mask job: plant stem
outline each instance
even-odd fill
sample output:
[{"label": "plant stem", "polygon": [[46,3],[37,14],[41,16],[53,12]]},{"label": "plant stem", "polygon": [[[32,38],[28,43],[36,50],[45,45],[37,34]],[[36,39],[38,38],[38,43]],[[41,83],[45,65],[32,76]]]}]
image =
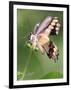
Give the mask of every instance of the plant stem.
[{"label": "plant stem", "polygon": [[32,56],[32,49],[30,47],[30,50],[28,51],[30,51],[28,60],[27,61],[25,65],[25,66],[22,78],[20,79],[23,80],[27,71],[29,64],[30,61]]}]

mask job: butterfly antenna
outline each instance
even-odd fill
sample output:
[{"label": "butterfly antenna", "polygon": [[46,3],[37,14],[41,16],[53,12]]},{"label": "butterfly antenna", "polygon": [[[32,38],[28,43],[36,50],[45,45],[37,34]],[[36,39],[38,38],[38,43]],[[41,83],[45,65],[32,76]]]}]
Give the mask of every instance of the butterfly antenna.
[{"label": "butterfly antenna", "polygon": [[23,37],[23,39],[30,39],[31,33]]}]

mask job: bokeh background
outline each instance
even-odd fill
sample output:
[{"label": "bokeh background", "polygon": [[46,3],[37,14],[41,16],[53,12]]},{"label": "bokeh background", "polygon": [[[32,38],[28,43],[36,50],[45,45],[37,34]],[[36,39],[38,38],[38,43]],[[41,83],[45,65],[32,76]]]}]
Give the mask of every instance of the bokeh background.
[{"label": "bokeh background", "polygon": [[[17,79],[20,80],[32,80],[47,79],[52,79],[63,78],[63,11],[51,11],[35,10],[21,9],[17,9]],[[56,17],[54,16],[58,17],[59,21],[61,25],[60,30],[58,36],[50,36],[51,39],[54,43],[55,41],[55,43],[59,49],[59,58],[57,62],[56,63],[52,60],[49,59],[47,55],[43,55],[38,51],[32,50],[28,47],[25,44],[25,43],[28,39],[27,36],[28,36],[30,32],[32,32],[34,27],[36,23],[40,22],[46,17],[48,16],[52,16]],[[27,38],[24,38],[25,37]]]}]

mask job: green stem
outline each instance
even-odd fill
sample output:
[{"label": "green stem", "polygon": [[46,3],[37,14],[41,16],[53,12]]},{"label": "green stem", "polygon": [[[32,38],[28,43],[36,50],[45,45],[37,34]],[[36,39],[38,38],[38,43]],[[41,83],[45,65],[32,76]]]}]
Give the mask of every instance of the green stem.
[{"label": "green stem", "polygon": [[32,49],[30,49],[29,57],[25,65],[25,66],[22,78],[20,79],[23,80],[27,71],[29,64],[29,63],[31,59],[32,53]]}]

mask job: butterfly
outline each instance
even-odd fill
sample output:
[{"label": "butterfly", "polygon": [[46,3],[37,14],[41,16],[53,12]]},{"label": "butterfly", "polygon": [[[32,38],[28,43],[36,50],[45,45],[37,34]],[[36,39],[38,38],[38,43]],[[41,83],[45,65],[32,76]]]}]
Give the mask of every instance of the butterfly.
[{"label": "butterfly", "polygon": [[42,21],[42,22],[36,24],[33,30],[30,35],[29,40],[33,47],[34,48],[36,48],[37,47],[40,51],[42,54],[47,54],[47,55],[50,59],[55,60],[57,59],[58,61],[59,49],[58,48],[52,40],[51,41],[49,36],[51,35],[55,36],[53,35],[58,35],[60,28],[60,24],[58,18],[59,17],[46,16],[48,17],[45,17]]}]

